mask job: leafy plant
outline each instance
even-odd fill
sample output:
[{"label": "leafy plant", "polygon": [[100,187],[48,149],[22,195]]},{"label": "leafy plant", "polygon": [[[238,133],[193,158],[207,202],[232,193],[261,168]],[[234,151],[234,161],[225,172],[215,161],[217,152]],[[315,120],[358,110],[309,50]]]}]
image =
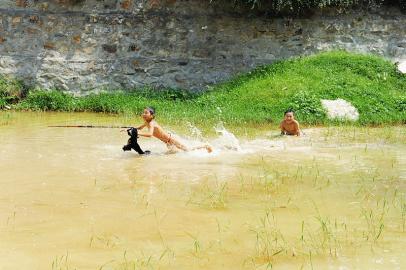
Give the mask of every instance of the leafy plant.
[{"label": "leafy plant", "polygon": [[34,91],[29,93],[27,97],[19,106],[20,108],[25,109],[29,109],[45,111],[69,111],[73,110],[74,102],[75,100],[73,96],[64,93],[56,90],[50,91]]},{"label": "leafy plant", "polygon": [[6,100],[2,97],[0,97],[0,109],[4,109],[7,105],[7,104]]},{"label": "leafy plant", "polygon": [[[0,103],[4,106],[7,104],[18,102],[24,95],[25,93],[25,89],[22,83],[22,82],[12,78],[1,76],[0,77],[0,99],[4,100]],[[1,109],[1,105],[0,106]]]},{"label": "leafy plant", "polygon": [[307,122],[312,123],[316,123],[325,117],[325,112],[321,104],[320,98],[308,92],[300,91],[292,97],[291,103],[289,104],[291,109],[293,109],[298,118]]},{"label": "leafy plant", "polygon": [[406,112],[406,96],[402,96],[398,97],[398,98],[396,102],[396,106],[399,112]]}]

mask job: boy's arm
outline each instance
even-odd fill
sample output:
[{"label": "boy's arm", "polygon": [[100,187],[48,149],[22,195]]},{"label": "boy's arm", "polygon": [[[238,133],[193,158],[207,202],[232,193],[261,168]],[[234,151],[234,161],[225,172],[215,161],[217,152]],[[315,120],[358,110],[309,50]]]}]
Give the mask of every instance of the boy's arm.
[{"label": "boy's arm", "polygon": [[[134,127],[138,130],[142,130],[146,125],[145,123],[140,126],[138,127]],[[128,129],[123,129],[121,130],[119,131],[121,132],[128,131]]]},{"label": "boy's arm", "polygon": [[145,123],[140,126],[136,127],[137,130],[142,130],[146,125],[146,123]]},{"label": "boy's arm", "polygon": [[295,123],[295,134],[296,136],[300,136],[300,129],[299,124],[296,120]]},{"label": "boy's arm", "polygon": [[[142,133],[138,133],[139,136],[148,137],[152,137],[153,135],[153,133],[155,126],[153,122],[151,122],[148,128],[148,132]],[[147,125],[145,124],[142,126],[144,127]]]},{"label": "boy's arm", "polygon": [[283,124],[283,120],[280,124],[281,135],[285,135],[286,134],[285,129]]}]

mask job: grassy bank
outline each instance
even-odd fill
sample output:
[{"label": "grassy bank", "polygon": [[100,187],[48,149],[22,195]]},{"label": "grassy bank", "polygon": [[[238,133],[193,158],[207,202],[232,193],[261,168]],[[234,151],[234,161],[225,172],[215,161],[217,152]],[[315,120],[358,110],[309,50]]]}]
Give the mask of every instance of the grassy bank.
[{"label": "grassy bank", "polygon": [[[132,114],[140,113],[145,106],[154,106],[157,110],[158,116],[176,123],[178,118],[196,123],[214,123],[220,120],[233,125],[247,124],[278,123],[286,109],[291,108],[295,110],[298,119],[305,124],[325,124],[329,122],[319,100],[341,98],[351,102],[358,110],[360,114],[359,123],[363,125],[392,124],[400,124],[406,122],[406,76],[399,73],[393,64],[377,56],[354,54],[338,51],[323,53],[313,56],[282,61],[269,66],[259,68],[225,83],[214,86],[204,93],[196,95],[174,90],[156,91],[145,89],[126,92],[105,93],[80,97],[76,97],[57,91],[30,90],[28,94],[12,107],[17,110],[87,111]],[[12,104],[20,96],[14,93],[14,98],[10,98],[5,90],[0,91],[0,108]],[[1,87],[7,86],[7,83],[0,83]]]}]

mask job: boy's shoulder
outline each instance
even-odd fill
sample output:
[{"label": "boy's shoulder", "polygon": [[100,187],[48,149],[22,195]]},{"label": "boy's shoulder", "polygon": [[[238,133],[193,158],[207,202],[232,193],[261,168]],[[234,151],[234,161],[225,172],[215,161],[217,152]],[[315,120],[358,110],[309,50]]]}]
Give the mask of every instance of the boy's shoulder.
[{"label": "boy's shoulder", "polygon": [[147,120],[145,123],[145,125],[149,128],[153,126],[156,126],[156,122],[153,120],[148,122]]},{"label": "boy's shoulder", "polygon": [[300,127],[299,126],[299,122],[298,121],[294,119],[291,124],[293,126],[296,128]]},{"label": "boy's shoulder", "polygon": [[293,119],[289,124],[286,120],[282,120],[280,124],[283,125],[290,125],[295,124],[293,125],[298,125],[299,123],[297,120]]}]

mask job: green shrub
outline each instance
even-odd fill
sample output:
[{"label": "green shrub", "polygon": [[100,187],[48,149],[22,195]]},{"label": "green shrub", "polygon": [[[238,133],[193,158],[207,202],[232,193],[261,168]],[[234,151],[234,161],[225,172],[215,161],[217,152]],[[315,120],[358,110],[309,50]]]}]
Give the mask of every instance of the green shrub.
[{"label": "green shrub", "polygon": [[406,96],[402,96],[398,97],[398,98],[396,102],[396,107],[399,112],[401,112],[406,113]]},{"label": "green shrub", "polygon": [[20,104],[19,104],[18,108],[23,109],[27,109],[45,111],[70,111],[74,110],[75,102],[75,98],[71,95],[55,90],[49,91],[40,91],[36,90],[29,93],[25,100]]},{"label": "green shrub", "polygon": [[22,82],[12,78],[1,76],[0,77],[0,96],[6,104],[15,103],[19,101],[24,95],[25,93],[25,89],[22,83]]},{"label": "green shrub", "polygon": [[2,109],[6,108],[7,104],[6,100],[2,97],[0,97],[0,109]]},{"label": "green shrub", "polygon": [[296,114],[297,118],[309,123],[321,123],[325,119],[326,115],[325,111],[322,106],[320,97],[310,93],[302,91],[300,91],[293,96],[289,104],[288,109],[292,109]]},{"label": "green shrub", "polygon": [[121,113],[125,112],[125,108],[130,101],[131,101],[130,94],[121,92],[122,93],[106,93],[94,94],[84,97],[80,99],[78,105],[77,110],[84,111],[89,111],[109,113]]}]

